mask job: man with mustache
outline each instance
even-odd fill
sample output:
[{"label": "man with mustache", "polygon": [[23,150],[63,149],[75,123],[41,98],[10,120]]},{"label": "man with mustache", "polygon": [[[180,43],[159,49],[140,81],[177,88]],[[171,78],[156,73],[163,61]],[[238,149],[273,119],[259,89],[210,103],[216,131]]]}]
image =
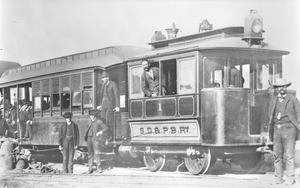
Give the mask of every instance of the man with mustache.
[{"label": "man with mustache", "polygon": [[275,159],[274,164],[275,168],[275,172],[276,184],[280,184],[284,183],[283,174],[283,165],[285,161],[286,166],[286,170],[287,178],[286,185],[291,185],[295,183],[295,179],[294,160],[295,144],[300,128],[299,121],[300,123],[300,105],[298,99],[294,96],[288,93],[287,94],[287,89],[291,84],[291,82],[288,82],[284,79],[277,79],[273,86],[277,91],[277,96],[275,96],[270,105],[270,109],[269,136],[271,141],[273,141],[273,147]]},{"label": "man with mustache", "polygon": [[[155,97],[159,95],[159,81],[160,77],[159,72],[159,68],[157,67],[152,67],[150,66],[150,62],[147,60],[143,60],[142,63],[142,67],[144,70],[144,71],[141,77],[142,83],[142,89],[146,97]],[[165,79],[164,76],[162,81],[163,89],[162,93],[164,96],[165,92],[165,88],[164,90],[165,84]]]}]

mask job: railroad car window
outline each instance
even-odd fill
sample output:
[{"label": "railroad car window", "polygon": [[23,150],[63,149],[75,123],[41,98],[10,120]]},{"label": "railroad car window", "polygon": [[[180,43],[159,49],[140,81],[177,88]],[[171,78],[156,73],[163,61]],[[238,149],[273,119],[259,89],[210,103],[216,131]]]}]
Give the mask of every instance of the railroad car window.
[{"label": "railroad car window", "polygon": [[63,76],[65,77],[61,77],[61,107],[62,113],[67,112],[65,111],[70,111],[70,76]]},{"label": "railroad car window", "polygon": [[170,95],[177,94],[177,77],[176,73],[177,73],[176,59],[171,59],[173,60],[163,61],[162,60],[163,74],[165,81],[165,83],[162,83],[165,85],[164,90],[165,88],[165,93],[166,95]]},{"label": "railroad car window", "polygon": [[258,61],[256,65],[257,75],[257,89],[260,90],[268,89],[270,88],[272,83],[273,83],[274,77],[275,64],[272,62],[262,61]]},{"label": "railroad car window", "polygon": [[[33,108],[34,116],[37,117],[41,116],[41,82],[39,81],[36,81],[32,82],[32,87],[33,103]],[[20,99],[24,98],[23,97],[22,98],[19,94]],[[19,86],[19,90],[21,89]]]},{"label": "railroad car window", "polygon": [[60,115],[60,105],[59,88],[59,78],[52,78],[51,81],[51,89],[52,89],[51,91],[52,95],[51,93],[52,99],[52,114],[53,116]]},{"label": "railroad car window", "polygon": [[194,58],[187,58],[185,59],[180,59],[178,62],[178,88],[178,93],[181,94],[193,93],[195,92],[196,80],[196,62]]},{"label": "railroad car window", "polygon": [[143,70],[141,65],[136,65],[138,66],[134,66],[130,67],[130,97],[133,98],[140,98],[144,96],[141,85],[141,75],[143,74]]},{"label": "railroad car window", "polygon": [[72,106],[71,106],[73,114],[75,115],[77,114],[81,114],[81,83],[81,75],[79,74],[75,75],[72,75],[71,79],[72,87],[71,86],[72,92]]},{"label": "railroad car window", "polygon": [[84,114],[88,114],[88,111],[93,108],[93,92],[92,88],[93,84],[93,74],[91,73],[85,73],[84,72],[82,81],[83,85],[83,92],[82,96],[83,108]]},{"label": "railroad car window", "polygon": [[203,68],[204,74],[204,88],[217,88],[224,87],[224,69],[226,61],[226,59],[222,58],[204,58],[204,70]]},{"label": "railroad car window", "polygon": [[87,114],[89,110],[93,108],[93,97],[92,90],[84,90],[83,93],[83,102],[84,114]]},{"label": "railroad car window", "polygon": [[229,70],[229,82],[228,86],[230,87],[239,88],[250,88],[250,61],[249,59],[245,59],[233,57],[231,57],[230,59],[229,57],[229,62],[228,66]]},{"label": "railroad car window", "polygon": [[92,88],[93,83],[92,74],[93,73],[86,73],[84,74],[83,75],[83,87],[84,89],[88,88]]},{"label": "railroad car window", "polygon": [[6,103],[9,101],[10,101],[10,105],[11,104],[15,107],[17,107],[17,101],[18,103],[17,94],[17,88],[14,87],[9,89],[9,93],[7,95],[5,91],[4,99]]},{"label": "railroad car window", "polygon": [[42,110],[43,116],[50,116],[50,80],[48,79],[44,79],[46,80],[42,80],[41,90],[42,92]]}]

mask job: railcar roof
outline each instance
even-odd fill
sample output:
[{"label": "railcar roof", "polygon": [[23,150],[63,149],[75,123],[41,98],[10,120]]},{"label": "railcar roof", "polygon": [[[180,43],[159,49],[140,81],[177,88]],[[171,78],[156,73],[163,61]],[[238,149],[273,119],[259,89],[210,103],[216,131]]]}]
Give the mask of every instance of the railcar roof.
[{"label": "railcar roof", "polygon": [[142,52],[148,51],[148,49],[139,47],[131,46],[113,46],[111,47],[80,53],[52,59],[23,66],[5,70],[0,79],[0,83],[11,82],[24,79],[31,78],[58,73],[77,70],[80,70],[88,68],[98,68],[103,69],[117,65],[122,63],[130,57]]},{"label": "railcar roof", "polygon": [[[289,52],[277,49],[270,45],[264,42],[260,46],[254,45],[250,47],[246,41],[242,40],[243,36],[243,27],[228,27],[230,28],[225,28],[208,32],[191,35],[163,41],[159,41],[154,43],[148,43],[154,47],[151,51],[140,54],[131,58],[131,60],[135,60],[154,57],[166,54],[165,55],[177,52],[178,53],[190,50],[195,50],[216,49],[238,49],[251,50],[255,49],[260,50],[272,50],[283,53],[282,55],[288,54]],[[156,47],[160,45],[165,47]]]}]

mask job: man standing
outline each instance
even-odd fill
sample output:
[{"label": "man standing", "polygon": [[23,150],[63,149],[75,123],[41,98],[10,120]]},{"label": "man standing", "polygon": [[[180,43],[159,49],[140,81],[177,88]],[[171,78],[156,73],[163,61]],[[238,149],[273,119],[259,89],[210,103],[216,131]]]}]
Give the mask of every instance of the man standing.
[{"label": "man standing", "polygon": [[29,102],[24,99],[23,101],[22,99],[22,105],[19,111],[19,119],[20,127],[21,129],[19,134],[21,139],[31,140],[32,138],[32,131],[31,127],[32,123],[32,110],[30,106],[29,105],[30,102]]},{"label": "man standing", "polygon": [[[143,60],[142,63],[142,67],[144,70],[144,71],[141,77],[142,83],[142,89],[146,97],[155,97],[159,95],[159,78],[160,80],[159,73],[159,68],[157,67],[150,67],[150,62],[146,60]],[[165,80],[164,78],[162,83],[163,85],[163,90],[162,94],[165,94],[165,90],[164,88],[165,84]]]},{"label": "man standing", "polygon": [[275,168],[275,172],[276,184],[281,184],[284,182],[283,177],[283,164],[285,161],[286,167],[287,179],[286,184],[291,185],[295,183],[294,172],[294,158],[295,142],[297,138],[298,132],[300,129],[299,121],[300,123],[300,105],[298,99],[294,96],[287,93],[287,87],[291,85],[291,82],[288,82],[284,79],[279,79],[272,85],[277,91],[277,95],[272,101],[270,105],[270,111],[269,134],[270,140],[273,141],[273,147],[275,159],[274,164]]},{"label": "man standing", "polygon": [[103,81],[102,90],[102,96],[100,99],[100,106],[97,107],[98,110],[101,110],[101,116],[105,122],[104,122],[108,127],[110,130],[111,131],[114,121],[113,112],[119,112],[120,110],[120,97],[118,87],[116,83],[110,80],[110,76],[108,72],[104,71],[102,74],[102,83]]},{"label": "man standing", "polygon": [[89,114],[91,121],[90,125],[88,127],[84,138],[87,143],[88,151],[89,169],[88,173],[92,173],[93,171],[93,165],[94,157],[96,158],[97,170],[98,173],[101,173],[103,171],[101,167],[101,160],[100,156],[101,152],[101,147],[104,147],[107,136],[107,132],[108,128],[101,120],[97,118],[97,110],[91,110],[90,109]]},{"label": "man standing", "polygon": [[59,132],[59,149],[62,151],[63,155],[63,173],[68,173],[73,174],[73,161],[75,149],[77,149],[79,142],[79,132],[78,125],[74,123],[71,119],[73,115],[69,112],[65,112],[63,116],[65,118],[66,122],[66,123],[61,126]]}]

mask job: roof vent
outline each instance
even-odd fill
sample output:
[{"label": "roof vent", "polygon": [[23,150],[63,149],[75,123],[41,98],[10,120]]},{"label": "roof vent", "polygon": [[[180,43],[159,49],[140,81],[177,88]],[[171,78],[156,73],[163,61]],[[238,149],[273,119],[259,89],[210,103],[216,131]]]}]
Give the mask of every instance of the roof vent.
[{"label": "roof vent", "polygon": [[207,19],[205,19],[202,21],[203,22],[199,24],[199,32],[198,30],[199,33],[204,32],[208,30],[212,30],[213,29],[212,24],[209,23]]}]

